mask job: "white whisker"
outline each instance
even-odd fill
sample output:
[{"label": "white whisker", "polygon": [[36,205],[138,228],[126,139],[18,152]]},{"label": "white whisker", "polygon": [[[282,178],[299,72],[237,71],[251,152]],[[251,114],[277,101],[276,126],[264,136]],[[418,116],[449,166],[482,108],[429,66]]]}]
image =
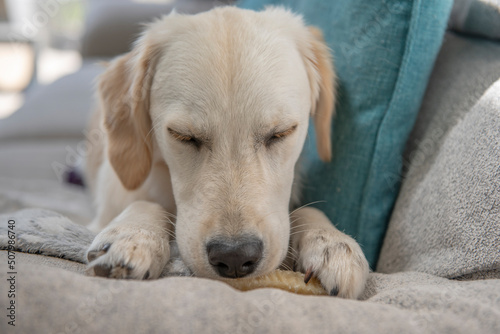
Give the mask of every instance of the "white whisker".
[{"label": "white whisker", "polygon": [[303,205],[298,208],[297,208],[290,213],[289,215],[291,215],[295,213],[297,211],[305,207],[318,203],[326,203],[326,201],[325,200],[321,200],[319,201],[314,201]]}]

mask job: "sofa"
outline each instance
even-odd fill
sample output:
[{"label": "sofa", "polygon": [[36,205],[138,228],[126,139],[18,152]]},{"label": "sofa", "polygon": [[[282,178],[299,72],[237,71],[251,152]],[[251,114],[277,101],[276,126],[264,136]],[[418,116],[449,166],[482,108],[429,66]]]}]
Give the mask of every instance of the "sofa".
[{"label": "sofa", "polygon": [[[359,300],[346,300],[333,297],[301,296],[275,289],[261,289],[245,292],[237,291],[222,282],[194,277],[168,277],[145,281],[116,280],[85,276],[84,251],[94,236],[83,227],[93,218],[93,207],[84,188],[66,182],[67,168],[78,166],[85,155],[85,128],[93,103],[95,78],[104,70],[100,62],[125,51],[140,26],[122,21],[139,22],[161,13],[168,13],[174,5],[141,5],[134,3],[121,7],[120,19],[115,22],[107,16],[105,8],[112,2],[102,2],[91,8],[94,12],[87,21],[81,51],[84,61],[81,69],[47,86],[34,86],[27,92],[25,104],[13,115],[0,121],[0,250],[2,292],[0,305],[4,313],[0,322],[0,332],[40,333],[230,333],[500,333],[500,30],[496,30],[495,9],[500,13],[500,4],[490,1],[493,20],[486,31],[476,23],[485,24],[484,20],[468,19],[467,15],[486,12],[465,1],[456,1],[446,33],[414,125],[401,160],[402,169],[397,176],[401,186],[389,220],[376,268],[370,273],[366,288]],[[177,4],[192,13],[209,9],[214,3],[199,0]],[[68,223],[81,226],[81,235],[58,241]],[[67,248],[68,252],[55,252],[50,240]],[[15,252],[8,252],[10,236],[15,233]],[[34,227],[45,234],[33,234]]]}]

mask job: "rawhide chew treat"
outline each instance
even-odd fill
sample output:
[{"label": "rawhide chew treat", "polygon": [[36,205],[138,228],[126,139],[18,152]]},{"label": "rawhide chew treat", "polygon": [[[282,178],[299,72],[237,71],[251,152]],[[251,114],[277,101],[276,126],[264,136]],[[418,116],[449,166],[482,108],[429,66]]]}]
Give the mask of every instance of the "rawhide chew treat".
[{"label": "rawhide chew treat", "polygon": [[255,277],[223,280],[234,288],[243,291],[245,291],[262,288],[275,288],[303,295],[328,295],[326,291],[318,280],[314,277],[309,280],[307,284],[304,282],[305,276],[303,273],[290,271],[286,271],[277,269],[277,270],[265,275]]}]

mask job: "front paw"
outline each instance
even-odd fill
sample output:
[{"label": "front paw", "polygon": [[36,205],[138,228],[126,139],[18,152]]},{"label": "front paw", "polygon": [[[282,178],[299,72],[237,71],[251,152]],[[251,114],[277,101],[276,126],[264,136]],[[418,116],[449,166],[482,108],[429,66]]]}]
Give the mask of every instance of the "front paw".
[{"label": "front paw", "polygon": [[153,279],[158,278],[169,259],[170,253],[168,234],[158,233],[158,231],[144,229],[136,226],[116,226],[107,228],[98,234],[87,252],[88,265],[87,274],[95,276],[128,279]]},{"label": "front paw", "polygon": [[317,277],[328,292],[332,295],[347,298],[357,298],[364,290],[369,270],[368,263],[360,247],[353,238],[341,233],[324,230],[314,230],[306,232],[300,244],[298,264],[300,270],[306,273],[306,281],[313,275]]}]

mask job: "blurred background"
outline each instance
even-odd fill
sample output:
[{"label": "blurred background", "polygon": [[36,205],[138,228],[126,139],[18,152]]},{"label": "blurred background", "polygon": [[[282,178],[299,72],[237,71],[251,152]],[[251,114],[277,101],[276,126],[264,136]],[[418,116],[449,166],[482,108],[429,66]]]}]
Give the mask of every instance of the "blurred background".
[{"label": "blurred background", "polygon": [[78,51],[79,47],[79,41],[82,31],[85,14],[86,0],[55,0],[51,1],[31,0],[0,0],[0,118],[5,118],[22,105],[24,93],[35,84],[49,84],[64,75],[78,70],[81,65],[81,57]]},{"label": "blurred background", "polygon": [[[38,179],[63,181],[69,171],[80,165],[87,153],[86,128],[91,111],[95,109],[96,78],[105,70],[104,63],[117,56],[129,51],[133,43],[144,29],[144,24],[169,13],[175,8],[178,13],[193,14],[205,11],[217,6],[231,4],[230,0],[0,0],[0,179]],[[11,187],[7,186],[4,190],[8,192]],[[0,210],[3,203],[0,197]]]},{"label": "blurred background", "polygon": [[[152,16],[167,14],[174,6],[179,12],[192,13],[199,12],[231,1],[195,0],[45,0],[0,0],[0,119],[6,118],[18,109],[30,92],[41,85],[47,85],[66,75],[78,71],[89,57],[95,62],[102,58],[114,56],[118,47],[130,44],[131,40],[123,41],[124,36],[135,36],[139,30],[137,17],[130,21],[130,28],[122,25],[127,22],[126,17],[137,11],[144,12],[144,21],[150,20]],[[95,45],[99,45],[99,52],[95,52]],[[96,33],[97,27],[105,33]],[[118,24],[112,19],[120,17]],[[105,51],[112,48],[113,52]]]}]

